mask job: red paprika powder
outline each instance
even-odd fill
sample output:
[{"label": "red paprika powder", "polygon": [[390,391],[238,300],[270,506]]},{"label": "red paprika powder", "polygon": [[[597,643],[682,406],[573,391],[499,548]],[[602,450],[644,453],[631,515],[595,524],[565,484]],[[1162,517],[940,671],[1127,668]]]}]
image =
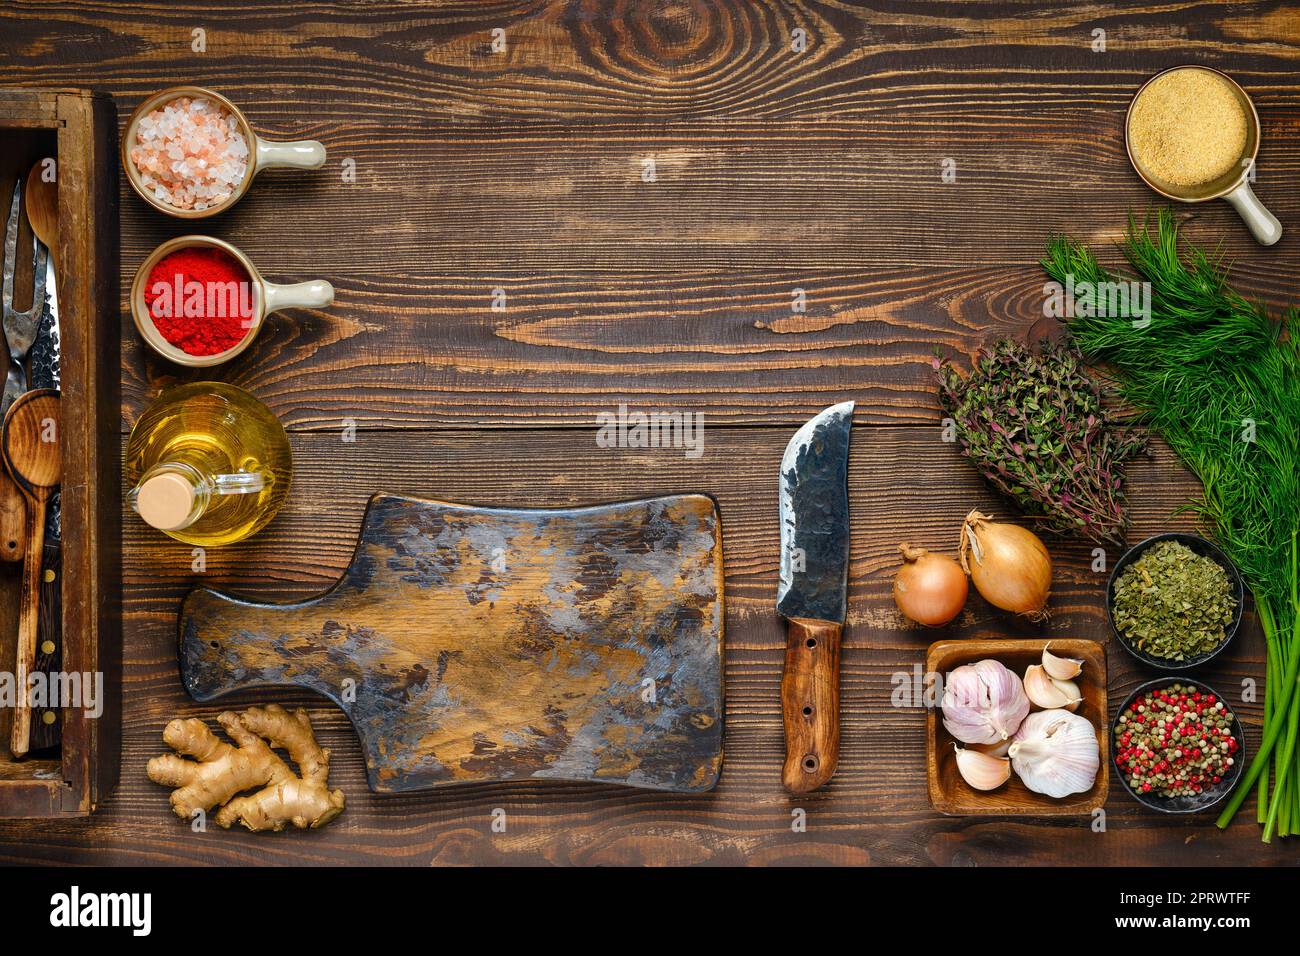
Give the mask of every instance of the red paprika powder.
[{"label": "red paprika powder", "polygon": [[144,299],[154,325],[169,343],[190,355],[207,356],[224,352],[239,344],[251,329],[253,313],[252,279],[238,259],[221,249],[197,246],[178,250],[165,256],[150,270],[144,291]]}]

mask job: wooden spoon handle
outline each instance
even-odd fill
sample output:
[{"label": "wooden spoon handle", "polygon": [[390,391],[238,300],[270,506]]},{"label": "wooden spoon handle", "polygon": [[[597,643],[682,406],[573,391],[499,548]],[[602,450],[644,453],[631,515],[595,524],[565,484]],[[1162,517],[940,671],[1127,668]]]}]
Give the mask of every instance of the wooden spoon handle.
[{"label": "wooden spoon handle", "polygon": [[787,648],[782,685],[782,704],[787,750],[782,782],[791,793],[804,793],[817,789],[831,779],[837,767],[839,744],[839,669],[841,625],[830,622],[797,619],[788,621]]},{"label": "wooden spoon handle", "polygon": [[17,655],[15,669],[16,699],[11,732],[10,751],[14,758],[24,757],[29,752],[31,719],[29,676],[33,671],[36,657],[36,645],[40,614],[42,555],[45,530],[46,499],[43,495],[29,499],[28,522],[22,584]]},{"label": "wooden spoon handle", "polygon": [[0,560],[16,563],[24,559],[27,511],[26,499],[8,472],[0,469]]}]

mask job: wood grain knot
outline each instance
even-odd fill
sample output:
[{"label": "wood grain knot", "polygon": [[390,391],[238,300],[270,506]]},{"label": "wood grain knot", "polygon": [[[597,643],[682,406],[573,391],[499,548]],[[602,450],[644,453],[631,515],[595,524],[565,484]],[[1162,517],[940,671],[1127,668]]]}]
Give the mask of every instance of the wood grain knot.
[{"label": "wood grain knot", "polygon": [[735,73],[754,79],[754,61],[773,48],[788,48],[790,31],[797,25],[787,21],[789,12],[777,6],[732,0],[666,0],[654,4],[636,0],[617,0],[613,3],[588,0],[574,21],[576,49],[587,50],[610,75],[642,88],[649,81],[663,85],[703,87],[725,84]]}]

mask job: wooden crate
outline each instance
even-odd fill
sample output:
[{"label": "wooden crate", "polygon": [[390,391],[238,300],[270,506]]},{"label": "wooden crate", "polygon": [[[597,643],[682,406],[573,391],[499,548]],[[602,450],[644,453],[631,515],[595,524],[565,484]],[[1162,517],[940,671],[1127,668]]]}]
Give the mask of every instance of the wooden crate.
[{"label": "wooden crate", "polygon": [[[62,746],[58,756],[13,760],[7,750],[9,713],[0,718],[0,818],[77,816],[91,813],[116,782],[120,755],[121,585],[120,354],[118,265],[117,114],[111,98],[86,91],[0,88],[0,190],[6,217],[14,180],[42,158],[56,156],[59,187],[59,282],[64,476],[62,502],[62,670],[103,675],[103,713],[93,720],[81,708],[65,708],[62,717]],[[0,668],[12,672],[17,618],[17,568],[0,568]],[[30,287],[20,257],[16,299],[21,306]],[[22,236],[19,249],[31,247]]]}]

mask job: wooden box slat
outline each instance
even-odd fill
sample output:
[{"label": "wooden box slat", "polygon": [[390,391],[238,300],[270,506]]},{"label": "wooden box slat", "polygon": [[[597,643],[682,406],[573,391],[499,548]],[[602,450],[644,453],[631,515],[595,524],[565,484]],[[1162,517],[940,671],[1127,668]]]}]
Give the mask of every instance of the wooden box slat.
[{"label": "wooden box slat", "polygon": [[[88,815],[116,783],[120,754],[121,617],[120,612],[120,342],[118,304],[116,111],[110,97],[79,90],[37,90],[0,88],[0,137],[10,130],[52,130],[57,151],[60,215],[59,285],[63,419],[63,670],[103,675],[103,713],[94,720],[75,707],[64,710],[60,759],[13,761],[0,752],[0,818]],[[7,182],[27,170],[4,167],[0,173]]]}]

